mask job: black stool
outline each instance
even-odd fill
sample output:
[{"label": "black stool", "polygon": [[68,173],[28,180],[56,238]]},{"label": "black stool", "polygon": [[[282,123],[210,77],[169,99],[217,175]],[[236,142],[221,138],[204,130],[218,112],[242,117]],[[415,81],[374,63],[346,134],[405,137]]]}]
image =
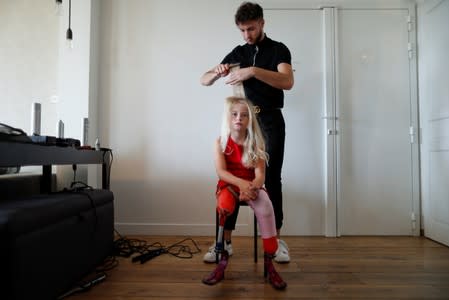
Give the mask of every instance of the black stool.
[{"label": "black stool", "polygon": [[[254,216],[254,234],[253,238],[254,250],[254,262],[257,263],[258,259],[258,250],[257,241],[258,237],[257,232],[257,219],[255,214],[253,214]],[[216,242],[218,237],[219,223],[219,215],[217,211],[216,212],[216,233],[215,240]],[[248,204],[247,203],[243,201],[239,201],[237,205],[244,206],[248,206]],[[216,252],[216,263],[218,263],[219,259],[219,254],[220,253]],[[223,247],[224,245],[224,241],[222,241],[223,243]]]}]

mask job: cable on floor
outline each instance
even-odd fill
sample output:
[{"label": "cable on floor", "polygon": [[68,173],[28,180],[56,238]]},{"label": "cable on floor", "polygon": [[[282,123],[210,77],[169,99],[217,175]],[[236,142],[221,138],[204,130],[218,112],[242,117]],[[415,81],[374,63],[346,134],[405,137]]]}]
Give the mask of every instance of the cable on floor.
[{"label": "cable on floor", "polygon": [[114,250],[113,252],[115,256],[130,257],[137,253],[132,259],[133,262],[139,262],[142,264],[162,254],[169,254],[178,258],[185,259],[189,259],[193,257],[193,255],[201,252],[201,250],[196,242],[191,238],[187,238],[168,246],[164,246],[161,242],[156,242],[149,244],[146,241],[138,239],[131,239],[124,237],[115,230],[118,237],[114,242]]}]

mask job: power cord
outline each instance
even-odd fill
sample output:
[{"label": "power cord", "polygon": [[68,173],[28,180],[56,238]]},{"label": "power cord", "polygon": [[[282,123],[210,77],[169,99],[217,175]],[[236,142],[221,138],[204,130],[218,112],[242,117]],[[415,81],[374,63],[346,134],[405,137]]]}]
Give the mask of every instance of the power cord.
[{"label": "power cord", "polygon": [[103,154],[103,162],[105,162],[105,157],[108,152],[109,154],[110,160],[108,163],[108,170],[106,175],[107,179],[106,178],[107,186],[110,187],[110,179],[111,171],[113,160],[113,154],[112,149],[106,148],[100,148],[100,150],[104,151]]},{"label": "power cord", "polygon": [[92,186],[90,186],[83,182],[79,181],[73,181],[71,184],[69,189],[65,188],[64,189],[60,191],[55,193],[56,194],[67,193],[72,194],[83,195],[89,199],[90,203],[94,216],[95,223],[94,226],[94,230],[92,230],[92,235],[94,234],[98,225],[98,219],[97,208],[94,200],[90,194],[86,191],[92,191],[94,190]]},{"label": "power cord", "polygon": [[[124,237],[116,230],[115,230],[119,238],[114,243],[114,252],[115,256],[130,257],[135,254],[139,255],[132,257],[132,262],[139,262],[142,264],[162,254],[169,254],[178,258],[184,259],[188,259],[192,258],[194,254],[201,252],[201,250],[196,242],[191,238],[186,238],[178,242],[166,247],[158,241],[149,245],[146,241],[137,239],[129,239]],[[186,242],[190,242],[193,246],[185,244]]]},{"label": "power cord", "polygon": [[75,164],[72,165],[73,175],[73,182],[71,183],[76,182],[76,179],[77,165]]},{"label": "power cord", "polygon": [[93,286],[98,284],[106,279],[107,275],[103,272],[92,274],[91,275],[87,277],[83,280],[78,283],[71,289],[62,295],[57,298],[59,300],[67,297],[72,295],[76,293],[84,292],[90,290]]},{"label": "power cord", "polygon": [[[90,289],[95,285],[105,280],[107,276],[105,272],[113,269],[118,266],[119,262],[116,258],[115,252],[113,254],[105,258],[101,266],[97,267],[94,273],[91,274],[77,284],[71,289],[56,299],[60,300],[76,293],[84,292]],[[65,193],[73,193],[82,194],[89,198],[94,213],[95,223],[95,229],[98,224],[98,219],[95,202],[87,192],[95,189],[82,181],[76,181],[77,165],[73,163],[72,167],[73,173],[73,180],[70,185],[69,189],[65,188],[60,192]],[[113,154],[111,149],[101,148],[103,151],[103,162],[105,162],[105,157],[106,153],[110,153],[110,160],[108,164],[107,177],[107,186],[110,187],[110,177],[113,158]],[[116,249],[116,241],[114,244],[114,249]]]},{"label": "power cord", "polygon": [[[109,157],[110,159],[108,163],[107,162],[108,167],[107,171],[105,175],[107,184],[107,187],[110,187],[111,169],[112,169],[113,159],[113,154],[112,149],[106,148],[100,148],[101,151],[103,151],[103,163],[107,163],[105,161],[106,154],[109,153]],[[71,184],[71,189],[75,183],[82,183],[87,186],[88,185],[84,183],[76,180],[77,168],[77,164],[73,164],[72,166],[73,174],[73,180]]]}]

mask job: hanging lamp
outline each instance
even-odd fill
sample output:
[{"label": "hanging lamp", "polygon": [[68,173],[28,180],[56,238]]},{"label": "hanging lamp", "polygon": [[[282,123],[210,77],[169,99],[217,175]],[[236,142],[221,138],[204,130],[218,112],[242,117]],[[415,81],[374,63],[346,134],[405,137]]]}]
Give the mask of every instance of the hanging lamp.
[{"label": "hanging lamp", "polygon": [[69,0],[69,26],[66,32],[66,39],[70,48],[73,49],[73,33],[71,27],[71,0]]}]

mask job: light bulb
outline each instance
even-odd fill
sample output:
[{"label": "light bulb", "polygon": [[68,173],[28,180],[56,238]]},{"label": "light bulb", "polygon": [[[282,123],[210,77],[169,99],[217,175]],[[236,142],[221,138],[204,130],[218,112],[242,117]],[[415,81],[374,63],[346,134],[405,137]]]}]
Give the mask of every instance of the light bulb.
[{"label": "light bulb", "polygon": [[73,49],[74,47],[74,45],[73,40],[68,40],[67,39],[66,44],[69,49]]},{"label": "light bulb", "polygon": [[70,49],[73,49],[73,33],[70,27],[67,30],[66,34],[66,38],[67,44]]}]

